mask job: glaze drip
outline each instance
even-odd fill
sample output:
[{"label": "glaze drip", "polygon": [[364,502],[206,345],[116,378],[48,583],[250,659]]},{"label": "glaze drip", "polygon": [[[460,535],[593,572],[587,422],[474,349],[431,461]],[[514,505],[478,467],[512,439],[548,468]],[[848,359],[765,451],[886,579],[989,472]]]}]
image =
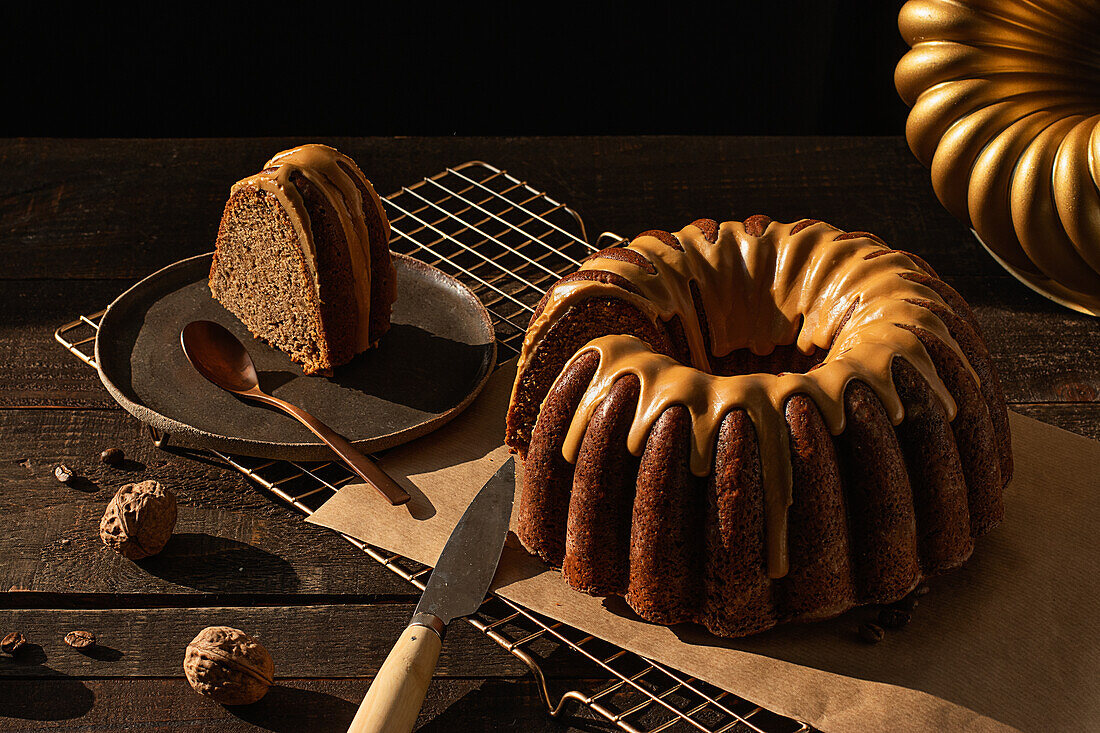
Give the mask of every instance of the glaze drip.
[{"label": "glaze drip", "polygon": [[[233,193],[242,188],[251,188],[265,191],[275,196],[288,216],[296,232],[319,301],[320,297],[317,270],[317,253],[310,219],[300,192],[291,180],[297,172],[320,191],[339,220],[347,242],[353,280],[353,291],[359,312],[355,349],[360,352],[370,346],[369,334],[371,289],[369,230],[364,213],[364,205],[376,207],[382,221],[387,222],[381,203],[369,182],[351,159],[331,147],[318,144],[308,144],[275,154],[265,165],[263,171],[240,181],[232,187]],[[371,201],[364,203],[360,188],[353,175],[370,195]]]},{"label": "glaze drip", "polygon": [[[814,401],[833,435],[845,429],[844,390],[853,379],[865,382],[877,393],[894,425],[904,420],[904,409],[890,373],[894,358],[903,357],[921,373],[952,420],[957,407],[920,340],[907,326],[925,331],[942,340],[969,366],[962,351],[937,315],[910,300],[944,302],[934,290],[901,276],[922,271],[910,258],[869,237],[847,235],[824,223],[769,224],[760,237],[751,235],[740,221],[720,225],[716,241],[710,243],[695,225],[674,234],[684,250],[680,251],[651,236],[640,236],[627,247],[644,256],[655,272],[628,261],[597,256],[584,263],[582,269],[608,271],[626,278],[639,292],[592,280],[576,280],[554,287],[542,311],[528,329],[520,359],[520,373],[548,329],[574,304],[591,297],[612,297],[627,301],[655,320],[680,319],[689,346],[691,365],[654,352],[646,343],[630,335],[609,335],[591,341],[573,357],[595,350],[601,360],[572,419],[563,447],[564,458],[575,464],[591,416],[619,378],[632,373],[642,383],[639,401],[628,435],[628,450],[640,457],[651,428],[668,406],[685,405],[692,419],[691,471],[698,476],[708,475],[719,428],[731,409],[744,409],[756,428],[764,483],[768,573],[773,578],[787,574],[787,510],[791,503],[792,481],[786,402],[794,394],[804,394]],[[712,375],[710,356],[721,357],[741,348],[763,356],[783,344],[794,344],[804,355],[827,349],[825,359],[807,373]],[[696,284],[707,324],[704,330],[689,284]]]}]

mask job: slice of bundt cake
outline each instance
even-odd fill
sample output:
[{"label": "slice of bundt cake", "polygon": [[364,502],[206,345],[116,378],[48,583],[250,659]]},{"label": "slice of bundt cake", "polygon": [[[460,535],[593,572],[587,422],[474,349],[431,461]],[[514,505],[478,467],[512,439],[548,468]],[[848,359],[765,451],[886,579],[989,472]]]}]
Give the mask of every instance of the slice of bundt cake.
[{"label": "slice of bundt cake", "polygon": [[758,632],[781,622],[831,617],[855,605],[898,601],[923,578],[957,567],[971,555],[974,539],[998,523],[1003,514],[1002,491],[1013,470],[1006,405],[990,358],[968,305],[918,257],[891,249],[870,233],[845,233],[814,219],[784,225],[758,215],[743,222],[698,221],[677,233],[645,232],[628,245],[600,251],[552,287],[536,310],[524,340],[507,420],[506,443],[525,463],[517,531],[525,547],[561,570],[570,586],[596,595],[621,595],[640,616],[656,623],[699,622],[718,635],[737,636]]},{"label": "slice of bundt cake", "polygon": [[329,146],[311,144],[275,154],[261,172],[237,182],[232,188],[220,225],[208,284],[215,299],[240,319],[253,335],[290,355],[294,361],[301,363],[306,374],[326,373],[372,346],[389,328],[390,309],[396,297],[396,277],[388,245],[389,227],[380,198],[354,161]]}]

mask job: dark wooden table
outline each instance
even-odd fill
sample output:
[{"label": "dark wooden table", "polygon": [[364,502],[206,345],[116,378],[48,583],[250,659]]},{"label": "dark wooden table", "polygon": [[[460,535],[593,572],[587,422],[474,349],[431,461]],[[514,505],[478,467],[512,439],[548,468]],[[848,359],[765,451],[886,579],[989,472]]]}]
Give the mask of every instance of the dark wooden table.
[{"label": "dark wooden table", "polygon": [[[78,315],[99,310],[136,279],[181,258],[210,250],[230,183],[255,170],[271,154],[301,140],[12,140],[0,142],[0,463],[0,634],[20,629],[32,644],[16,659],[0,658],[0,729],[81,729],[343,730],[416,601],[412,588],[336,537],[265,497],[231,469],[155,449],[137,422],[113,403],[94,373],[53,342],[53,329]],[[328,139],[356,159],[383,193],[463,161],[478,158],[506,168],[581,212],[591,232],[678,228],[698,217],[735,218],[763,212],[781,221],[813,215],[847,229],[870,229],[898,247],[919,253],[968,299],[978,314],[1013,409],[1089,437],[1100,438],[1100,322],[1053,305],[1008,277],[934,198],[928,177],[899,138],[616,138]],[[527,668],[465,624],[457,624],[448,639],[420,721],[426,731],[607,729],[576,706],[562,722],[547,717]],[[182,649],[198,630],[210,624],[231,624],[262,636],[276,658],[277,688],[254,707],[224,708],[192,693],[182,676]],[[102,547],[97,522],[117,486],[139,478],[156,478],[175,490],[181,502],[177,536],[160,558],[135,565]],[[86,656],[62,644],[66,631],[88,629],[101,639],[98,652]],[[107,469],[96,460],[101,449],[120,446],[134,462],[124,469]],[[566,663],[548,669],[561,685],[583,685],[580,671]],[[63,486],[51,472],[64,462],[88,480]]]}]

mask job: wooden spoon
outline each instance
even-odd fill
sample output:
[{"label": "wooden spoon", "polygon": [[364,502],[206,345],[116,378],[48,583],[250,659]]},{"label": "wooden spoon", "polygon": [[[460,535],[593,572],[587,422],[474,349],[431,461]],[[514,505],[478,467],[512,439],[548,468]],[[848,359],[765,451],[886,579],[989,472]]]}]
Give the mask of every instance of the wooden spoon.
[{"label": "wooden spoon", "polygon": [[343,462],[366,483],[376,489],[393,505],[404,504],[410,500],[409,494],[370,459],[364,455],[348,441],[303,409],[266,393],[260,389],[254,364],[244,345],[230,332],[219,324],[209,321],[196,321],[188,324],[181,333],[181,342],[185,355],[198,372],[213,384],[238,396],[266,403],[279,409],[298,420],[332,449]]}]

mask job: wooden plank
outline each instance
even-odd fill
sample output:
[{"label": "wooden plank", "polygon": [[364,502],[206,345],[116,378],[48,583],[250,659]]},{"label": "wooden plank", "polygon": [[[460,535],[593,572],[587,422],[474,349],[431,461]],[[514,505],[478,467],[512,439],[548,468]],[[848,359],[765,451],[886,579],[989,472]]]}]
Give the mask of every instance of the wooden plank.
[{"label": "wooden plank", "polygon": [[[0,589],[38,593],[116,594],[130,605],[141,600],[128,597],[156,593],[170,597],[193,596],[192,604],[210,603],[226,594],[285,602],[291,597],[338,597],[356,599],[395,595],[409,598],[415,590],[333,534],[302,522],[296,513],[275,502],[234,471],[212,463],[181,458],[155,449],[142,433],[137,422],[120,411],[0,410],[0,462],[9,468],[0,475],[0,558]],[[181,504],[176,536],[161,556],[134,563],[104,548],[98,538],[98,520],[115,489],[122,483],[153,476],[177,492]],[[1024,406],[1020,411],[1068,429],[1096,438],[1100,409],[1092,404]],[[97,462],[98,451],[110,445],[121,446],[141,470],[113,470]],[[88,480],[75,486],[60,484],[51,473],[57,462],[64,462]]]},{"label": "wooden plank", "polygon": [[[0,462],[9,468],[0,475],[0,558],[0,589],[42,593],[195,595],[194,603],[207,603],[224,594],[255,594],[260,598],[409,596],[415,590],[328,531],[303,523],[297,514],[262,493],[234,471],[210,462],[190,460],[155,449],[132,418],[120,411],[0,410]],[[176,537],[161,556],[134,563],[105,549],[98,539],[98,521],[114,490],[122,483],[153,476],[177,492],[181,505]],[[1024,406],[1020,411],[1091,437],[1099,437],[1100,408],[1089,404]],[[98,463],[98,452],[109,445],[121,446],[141,470],[113,470]],[[60,484],[51,473],[57,462],[64,462],[88,480],[75,486]]]},{"label": "wooden plank", "polygon": [[[480,159],[507,168],[582,213],[593,232],[612,230],[628,236],[649,228],[677,229],[698,217],[740,218],[760,212],[785,221],[813,215],[847,229],[869,229],[898,246],[919,252],[948,274],[1000,274],[1000,269],[934,198],[928,172],[914,159],[902,137],[647,137],[459,138],[325,138],[354,157],[380,190],[386,193],[467,160]],[[210,250],[230,184],[257,170],[272,153],[305,140],[283,139],[128,140],[12,140],[0,142],[0,162],[21,173],[0,183],[0,249],[13,276],[37,278],[136,278],[183,257]]]},{"label": "wooden plank", "polygon": [[117,602],[133,603],[133,597],[189,596],[185,603],[199,606],[223,599],[294,602],[304,602],[322,598],[365,599],[383,597],[411,597],[417,594],[415,588],[330,532],[290,517],[286,520],[266,519],[239,512],[183,506],[173,538],[159,555],[134,562],[103,546],[97,530],[108,496],[99,501],[65,504],[6,515],[0,522],[0,551],[7,560],[0,569],[0,583],[6,592],[95,595],[108,594]]},{"label": "wooden plank", "polygon": [[1023,404],[1012,406],[1012,410],[1063,429],[1096,440],[1100,440],[1100,410],[1094,404]]},{"label": "wooden plank", "polygon": [[[201,629],[213,625],[226,625],[241,629],[259,639],[274,657],[276,677],[365,677],[376,672],[414,612],[415,603],[187,608],[84,609],[80,610],[30,609],[0,610],[0,629],[22,631],[29,643],[18,657],[0,663],[0,678],[49,678],[63,676],[89,678],[180,677],[185,647]],[[528,670],[524,664],[465,622],[459,622],[450,627],[437,672],[440,676],[490,677],[524,675]],[[66,646],[62,638],[72,630],[88,630],[98,637],[98,646],[86,654]]]},{"label": "wooden plank", "polygon": [[[207,492],[222,492],[204,504],[228,510],[261,511],[266,517],[278,514],[268,500],[247,489],[250,484],[236,472],[212,460],[198,461],[157,449],[137,421],[120,409],[108,410],[0,410],[0,463],[12,467],[0,474],[0,508],[7,512],[42,508],[49,505],[71,503],[77,498],[92,497],[105,502],[121,483],[154,477],[172,488],[184,504],[195,492],[196,498]],[[128,461],[118,469],[107,466],[99,461],[100,452],[109,446],[124,449]],[[68,486],[59,483],[53,475],[53,467],[63,462],[85,480]]]},{"label": "wooden plank", "polygon": [[[51,593],[189,595],[199,604],[227,593],[275,600],[291,596],[372,597],[382,595],[410,596],[416,589],[331,532],[303,522],[300,515],[262,492],[235,471],[212,461],[192,460],[156,449],[142,431],[138,422],[119,410],[0,410],[0,492],[0,590]],[[180,505],[176,534],[161,555],[135,563],[103,547],[98,535],[99,520],[110,498],[121,484],[150,478],[157,479],[176,493]],[[131,462],[126,469],[109,468],[98,461],[99,451],[108,446],[122,447]],[[62,485],[51,473],[56,463],[65,463],[82,477],[82,481]]]},{"label": "wooden plank", "polygon": [[1006,397],[1010,403],[1057,402],[1097,403],[1100,399],[1100,328],[1096,319],[1073,312],[1025,290],[1024,286],[1006,276],[994,278],[956,276],[947,279],[967,300],[975,312],[999,373]]},{"label": "wooden plank", "polygon": [[[0,686],[0,730],[32,730],[46,727],[61,731],[118,730],[188,731],[197,729],[229,733],[263,730],[290,733],[304,731],[344,733],[371,680],[320,680],[280,679],[260,702],[247,706],[224,707],[193,692],[183,679],[124,680],[63,678],[46,680],[5,680]],[[574,703],[567,706],[565,714],[557,721],[547,714],[533,679],[453,679],[437,677],[432,681],[416,729],[422,732],[451,733],[455,730],[494,733],[502,728],[533,733],[592,731],[595,715]]]},{"label": "wooden plank", "polygon": [[[80,361],[53,338],[54,330],[82,315],[100,311],[131,284],[126,280],[98,281],[23,280],[5,282],[3,301],[5,316],[0,321],[0,406],[17,406],[62,405],[76,407],[115,407],[115,403],[103,387],[96,371]],[[82,339],[95,334],[91,329],[83,327],[69,338]],[[94,344],[88,343],[80,346],[89,355]]]}]

